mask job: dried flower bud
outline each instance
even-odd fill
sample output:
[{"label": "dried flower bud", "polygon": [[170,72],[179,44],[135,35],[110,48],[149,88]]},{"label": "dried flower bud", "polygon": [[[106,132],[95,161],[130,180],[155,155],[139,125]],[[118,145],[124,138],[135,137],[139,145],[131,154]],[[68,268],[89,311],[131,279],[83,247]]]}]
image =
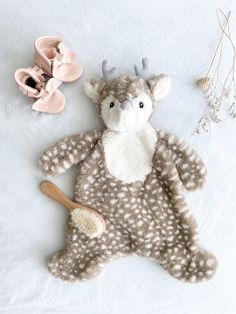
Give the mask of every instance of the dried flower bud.
[{"label": "dried flower bud", "polygon": [[202,89],[202,90],[207,91],[210,85],[211,81],[212,80],[208,77],[203,77],[199,79],[196,82],[197,86]]}]

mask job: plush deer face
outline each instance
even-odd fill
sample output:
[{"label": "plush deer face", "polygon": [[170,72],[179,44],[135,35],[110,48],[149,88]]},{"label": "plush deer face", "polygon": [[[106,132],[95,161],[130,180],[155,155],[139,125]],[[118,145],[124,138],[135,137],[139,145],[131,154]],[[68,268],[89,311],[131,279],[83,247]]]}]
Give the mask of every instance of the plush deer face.
[{"label": "plush deer face", "polygon": [[98,108],[101,113],[102,118],[107,127],[112,130],[122,132],[130,130],[138,130],[147,122],[158,100],[162,99],[168,94],[170,87],[170,79],[165,75],[161,74],[157,76],[153,75],[148,75],[148,63],[147,59],[142,59],[143,68],[140,71],[135,65],[135,72],[136,76],[127,75],[123,75],[116,78],[115,75],[116,69],[107,70],[107,61],[104,61],[102,66],[103,74],[103,79],[88,79],[85,83],[84,90],[87,95],[93,102],[97,104]]}]

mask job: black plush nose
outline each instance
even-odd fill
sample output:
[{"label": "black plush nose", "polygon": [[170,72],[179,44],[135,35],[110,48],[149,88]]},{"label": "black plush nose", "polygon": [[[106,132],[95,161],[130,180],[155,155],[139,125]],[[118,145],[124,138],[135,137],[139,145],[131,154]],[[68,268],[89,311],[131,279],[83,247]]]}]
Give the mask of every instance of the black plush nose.
[{"label": "black plush nose", "polygon": [[126,100],[122,102],[120,106],[122,110],[130,110],[132,107],[132,105],[130,101],[128,100]]}]

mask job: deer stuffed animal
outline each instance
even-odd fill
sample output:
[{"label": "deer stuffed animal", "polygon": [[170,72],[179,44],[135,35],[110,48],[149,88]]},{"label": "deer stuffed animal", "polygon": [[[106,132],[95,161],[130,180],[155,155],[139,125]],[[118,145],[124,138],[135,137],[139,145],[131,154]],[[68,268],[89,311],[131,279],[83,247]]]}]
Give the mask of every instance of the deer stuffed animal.
[{"label": "deer stuffed animal", "polygon": [[153,128],[148,121],[158,101],[168,94],[170,87],[170,79],[164,75],[149,75],[147,59],[143,59],[143,67],[139,69],[135,67],[135,75],[124,75],[116,77],[116,69],[107,70],[107,61],[103,62],[103,77],[99,79],[88,79],[84,86],[85,93],[96,105],[106,126],[103,131],[93,131],[66,137],[46,150],[39,161],[42,172],[45,176],[54,176],[64,172],[72,166],[78,164],[78,169],[75,188],[75,200],[97,210],[105,219],[106,229],[100,236],[91,239],[78,230],[69,216],[66,248],[52,256],[49,261],[49,269],[52,274],[66,281],[88,280],[98,274],[104,264],[114,258],[134,253],[141,256],[145,256],[158,263],[176,279],[191,282],[198,282],[212,277],[218,264],[214,255],[198,247],[196,221],[190,214],[182,191],[183,187],[191,191],[202,187],[207,171],[196,152],[175,136]]}]

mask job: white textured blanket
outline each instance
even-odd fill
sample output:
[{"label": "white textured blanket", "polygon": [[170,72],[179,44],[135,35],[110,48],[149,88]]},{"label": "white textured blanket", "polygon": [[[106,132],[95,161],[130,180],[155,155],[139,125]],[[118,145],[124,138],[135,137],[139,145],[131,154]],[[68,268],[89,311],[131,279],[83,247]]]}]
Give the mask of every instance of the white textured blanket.
[{"label": "white textured blanket", "polygon": [[[231,9],[236,16],[236,1],[206,0],[160,0],[92,1],[2,0],[0,4],[0,34],[1,38],[0,59],[0,262],[0,313],[12,314],[19,313],[25,314],[56,313],[104,314],[108,313],[147,314],[232,314],[236,313],[235,283],[236,277],[236,134],[236,122],[229,118],[203,136],[191,137],[194,126],[206,108],[201,94],[194,86],[194,80],[201,76],[209,63],[212,52],[219,36],[214,10],[219,6],[226,10]],[[184,284],[172,278],[160,267],[144,258],[130,257],[111,262],[97,278],[85,283],[65,283],[51,276],[46,268],[46,260],[51,254],[64,246],[67,211],[40,193],[38,186],[42,179],[37,164],[41,152],[64,135],[102,127],[101,123],[93,105],[82,92],[82,83],[87,76],[100,74],[101,61],[107,57],[111,64],[118,67],[120,73],[132,73],[134,64],[140,62],[143,56],[149,57],[153,72],[166,72],[172,77],[173,87],[170,96],[160,102],[152,119],[152,124],[186,139],[201,155],[208,169],[208,181],[201,192],[186,193],[190,209],[198,220],[201,245],[214,252],[219,261],[219,272],[212,281],[198,285]],[[60,35],[68,47],[75,51],[86,72],[80,81],[70,84],[64,84],[61,89],[67,98],[66,112],[57,116],[48,116],[30,111],[30,100],[18,91],[12,76],[17,68],[31,66],[34,52],[33,44],[38,35]],[[73,189],[75,168],[53,180],[68,196],[73,197]],[[235,31],[236,21],[232,20]]]}]

